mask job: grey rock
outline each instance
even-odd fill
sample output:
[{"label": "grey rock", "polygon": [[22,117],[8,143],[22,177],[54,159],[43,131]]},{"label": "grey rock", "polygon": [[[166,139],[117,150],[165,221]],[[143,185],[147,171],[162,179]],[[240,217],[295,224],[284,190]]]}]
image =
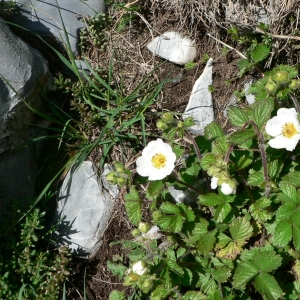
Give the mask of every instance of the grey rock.
[{"label": "grey rock", "polygon": [[19,14],[14,18],[14,22],[43,36],[53,36],[63,44],[68,44],[63,30],[63,24],[65,26],[73,53],[78,54],[78,49],[77,40],[80,28],[85,27],[85,24],[82,20],[82,16],[90,16],[105,11],[105,5],[104,0],[89,0],[85,1],[79,0],[57,0],[57,2],[53,0],[17,0],[21,7],[21,14]]},{"label": "grey rock", "polygon": [[180,34],[176,32],[170,31],[172,32],[166,32],[162,35],[155,38],[147,45],[148,50],[157,55],[165,59],[177,64],[183,65],[189,62],[194,60],[196,55],[196,51],[195,42],[189,38]]},{"label": "grey rock", "polygon": [[57,209],[54,218],[54,223],[58,223],[60,219],[64,218],[58,227],[56,234],[56,240],[59,246],[63,245],[67,245],[72,249],[75,254],[83,257],[88,255],[92,257],[101,245],[101,237],[106,227],[112,211],[113,205],[113,200],[109,193],[105,190],[100,182],[98,182],[96,173],[91,162],[86,161],[76,170],[71,168],[64,180],[58,194],[58,198]]},{"label": "grey rock", "polygon": [[212,95],[209,90],[209,86],[213,84],[212,73],[212,64],[213,60],[211,57],[208,61],[204,70],[200,77],[197,79],[193,87],[191,95],[187,106],[183,116],[185,118],[192,116],[196,124],[189,128],[190,132],[194,134],[204,134],[204,128],[210,123],[214,120],[214,113],[212,99]]},{"label": "grey rock", "polygon": [[[34,185],[33,181],[35,172],[34,156],[28,147],[11,152],[17,147],[27,142],[31,134],[29,124],[33,122],[34,114],[27,106],[24,101],[31,107],[38,110],[42,105],[40,97],[42,89],[47,87],[51,78],[49,71],[47,62],[38,51],[34,49],[13,34],[7,25],[0,18],[0,198],[5,202],[12,197],[23,199],[26,197],[32,197],[34,192]],[[3,210],[0,204],[0,215]]]}]

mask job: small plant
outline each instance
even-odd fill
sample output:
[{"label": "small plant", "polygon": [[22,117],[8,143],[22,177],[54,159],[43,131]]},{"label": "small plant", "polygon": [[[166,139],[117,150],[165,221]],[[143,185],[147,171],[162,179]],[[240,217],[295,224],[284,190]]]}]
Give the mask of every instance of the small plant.
[{"label": "small plant", "polygon": [[4,18],[5,19],[7,18],[13,14],[17,11],[18,7],[17,3],[15,1],[11,1],[1,0],[0,3],[0,17]]},{"label": "small plant", "polygon": [[[296,97],[299,86],[296,68],[281,65],[266,73],[264,77],[252,85],[251,90],[256,96],[256,102],[245,108],[231,107],[228,112],[229,121],[237,128],[232,134],[225,134],[221,126],[214,122],[206,126],[205,135],[194,138],[186,131],[190,121],[182,122],[169,113],[164,114],[157,122],[157,126],[162,132],[163,142],[160,138],[149,143],[136,162],[138,176],[130,176],[130,189],[125,198],[125,205],[130,222],[137,227],[132,232],[134,238],[130,241],[118,241],[128,250],[130,263],[127,271],[123,271],[124,285],[135,289],[131,299],[149,299],[153,300],[166,299],[243,299],[298,299],[299,292],[300,228],[298,207],[300,196],[299,149],[300,131],[298,101]],[[185,198],[174,200],[170,188],[185,192]],[[146,201],[151,217],[144,221],[143,206]],[[192,147],[184,148],[184,141],[174,136],[190,140]],[[125,299],[123,294],[114,291],[115,299]]]}]

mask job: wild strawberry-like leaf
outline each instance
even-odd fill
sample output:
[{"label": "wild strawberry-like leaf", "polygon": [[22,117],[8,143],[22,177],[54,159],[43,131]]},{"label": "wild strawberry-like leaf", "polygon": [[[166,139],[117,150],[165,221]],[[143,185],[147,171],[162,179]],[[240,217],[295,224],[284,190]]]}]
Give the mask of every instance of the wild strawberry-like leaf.
[{"label": "wild strawberry-like leaf", "polygon": [[257,276],[256,276],[254,284],[255,289],[264,297],[266,297],[266,299],[275,300],[279,299],[282,297],[283,293],[280,287],[277,282],[273,276],[267,273],[262,273]]}]

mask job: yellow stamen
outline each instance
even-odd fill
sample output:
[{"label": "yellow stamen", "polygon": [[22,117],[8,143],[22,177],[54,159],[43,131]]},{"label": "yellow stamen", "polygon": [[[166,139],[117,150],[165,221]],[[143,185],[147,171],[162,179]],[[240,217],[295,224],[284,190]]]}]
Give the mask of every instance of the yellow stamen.
[{"label": "yellow stamen", "polygon": [[294,124],[292,123],[286,123],[282,128],[282,133],[284,137],[289,138],[289,139],[293,137],[294,135],[299,133],[296,128]]},{"label": "yellow stamen", "polygon": [[152,158],[151,161],[154,167],[158,169],[162,168],[166,166],[167,158],[166,156],[160,153],[155,154]]}]

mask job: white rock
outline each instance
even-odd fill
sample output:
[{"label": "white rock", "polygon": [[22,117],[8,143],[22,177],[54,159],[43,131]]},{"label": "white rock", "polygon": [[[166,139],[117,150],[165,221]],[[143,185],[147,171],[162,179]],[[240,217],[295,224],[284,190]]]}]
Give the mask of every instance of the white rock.
[{"label": "white rock", "polygon": [[189,38],[178,33],[173,31],[171,32],[166,32],[162,35],[153,39],[147,46],[148,50],[157,55],[165,59],[177,64],[183,65],[189,62],[194,60],[196,55],[196,51],[195,42]]},{"label": "white rock", "polygon": [[214,121],[214,113],[212,99],[212,95],[209,90],[209,86],[213,84],[212,75],[212,64],[213,60],[211,57],[208,61],[204,70],[200,77],[197,79],[193,87],[191,95],[183,117],[186,118],[192,116],[196,124],[189,129],[191,133],[196,134],[203,134],[205,126]]},{"label": "white rock", "polygon": [[59,191],[57,209],[53,223],[57,223],[61,218],[66,217],[58,227],[56,240],[59,246],[63,245],[67,245],[77,254],[81,256],[88,255],[93,256],[101,245],[100,239],[106,227],[108,221],[110,217],[113,206],[113,202],[109,193],[104,190],[97,180],[97,176],[90,161],[85,161],[74,173],[71,169],[68,173]]}]

